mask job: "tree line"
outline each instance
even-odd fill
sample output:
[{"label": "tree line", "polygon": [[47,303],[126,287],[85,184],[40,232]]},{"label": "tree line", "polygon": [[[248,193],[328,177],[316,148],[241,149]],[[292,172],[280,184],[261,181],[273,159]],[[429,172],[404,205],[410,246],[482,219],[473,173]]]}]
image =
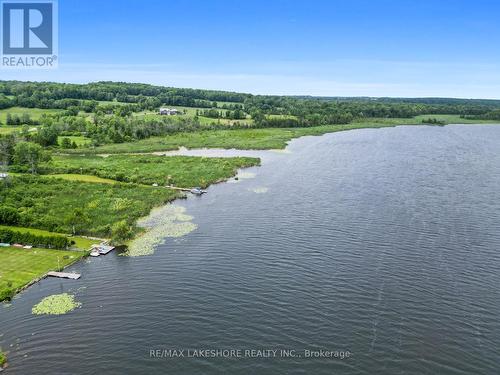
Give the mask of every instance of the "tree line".
[{"label": "tree line", "polygon": [[[42,83],[36,82],[0,81],[0,108],[19,106],[31,108],[56,108],[62,110],[55,113],[45,114],[35,121],[27,114],[17,115],[7,114],[7,125],[24,125],[19,135],[0,137],[0,156],[5,163],[21,165],[27,172],[36,173],[38,163],[46,157],[42,148],[52,147],[73,148],[77,145],[64,137],[75,135],[91,138],[91,145],[96,146],[109,143],[122,143],[175,133],[229,128],[215,120],[220,119],[236,120],[229,129],[249,128],[304,127],[334,124],[347,124],[353,121],[372,117],[383,118],[410,118],[418,115],[453,114],[468,118],[500,120],[500,100],[476,100],[433,98],[324,98],[256,95],[219,91],[175,88],[133,83],[115,82],[99,82],[87,84]],[[197,108],[195,116],[139,117],[132,114],[143,110],[156,111],[163,105],[179,105]],[[211,124],[200,124],[199,116],[215,119]],[[37,131],[31,131],[31,125],[37,125]]]},{"label": "tree line", "polygon": [[66,237],[57,235],[46,236],[42,235],[36,235],[29,232],[21,232],[13,230],[7,229],[0,229],[0,242],[4,243],[15,244],[29,245],[42,248],[67,249],[71,244],[70,240]]}]

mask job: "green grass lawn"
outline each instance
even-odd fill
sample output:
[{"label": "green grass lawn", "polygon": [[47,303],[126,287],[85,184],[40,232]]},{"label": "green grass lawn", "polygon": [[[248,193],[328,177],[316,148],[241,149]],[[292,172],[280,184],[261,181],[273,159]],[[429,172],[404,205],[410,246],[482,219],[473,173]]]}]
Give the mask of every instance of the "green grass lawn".
[{"label": "green grass lawn", "polygon": [[94,175],[102,178],[126,182],[148,185],[156,183],[161,186],[173,184],[175,186],[188,188],[197,186],[206,187],[210,184],[223,180],[236,174],[236,169],[259,164],[259,159],[238,157],[232,158],[212,158],[181,156],[133,155],[112,155],[108,157],[92,156],[83,157],[78,155],[54,155],[50,162],[43,167],[53,175],[59,173],[73,173],[81,170],[83,174]]},{"label": "green grass lawn", "polygon": [[84,254],[84,252],[43,249],[34,248],[28,249],[10,247],[2,248],[0,250],[0,301],[12,296],[21,288],[33,280],[41,277],[48,272],[58,270],[80,259]]},{"label": "green grass lawn", "polygon": [[5,124],[6,120],[7,113],[10,113],[12,115],[16,115],[21,116],[25,113],[29,114],[32,120],[38,120],[42,114],[48,114],[57,113],[63,110],[57,109],[46,109],[34,108],[14,107],[3,109],[0,110],[0,122]]},{"label": "green grass lawn", "polygon": [[35,235],[45,236],[60,235],[69,237],[73,241],[75,242],[75,247],[82,250],[89,250],[92,245],[102,242],[98,240],[94,240],[83,237],[76,236],[72,236],[67,234],[57,233],[39,229],[22,227],[14,226],[0,225],[0,229],[8,229],[23,233],[27,232],[31,233]]}]

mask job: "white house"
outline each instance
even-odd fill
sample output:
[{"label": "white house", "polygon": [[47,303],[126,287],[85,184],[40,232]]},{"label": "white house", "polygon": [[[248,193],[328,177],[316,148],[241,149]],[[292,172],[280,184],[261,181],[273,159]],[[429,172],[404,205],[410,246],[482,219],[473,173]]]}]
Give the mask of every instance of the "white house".
[{"label": "white house", "polygon": [[176,115],[178,113],[177,109],[171,108],[173,109],[167,108],[160,108],[159,110],[159,114],[162,115]]}]

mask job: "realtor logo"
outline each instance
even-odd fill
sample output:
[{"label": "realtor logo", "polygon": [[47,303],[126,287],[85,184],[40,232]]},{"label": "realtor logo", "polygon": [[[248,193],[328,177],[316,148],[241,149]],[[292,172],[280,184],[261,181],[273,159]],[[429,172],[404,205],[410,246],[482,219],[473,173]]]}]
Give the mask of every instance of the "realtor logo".
[{"label": "realtor logo", "polygon": [[57,66],[57,2],[49,0],[33,0],[29,1],[9,0],[1,0],[1,20],[2,24],[1,29],[2,34],[1,39],[2,46],[1,51],[1,66],[5,68],[52,68]]}]

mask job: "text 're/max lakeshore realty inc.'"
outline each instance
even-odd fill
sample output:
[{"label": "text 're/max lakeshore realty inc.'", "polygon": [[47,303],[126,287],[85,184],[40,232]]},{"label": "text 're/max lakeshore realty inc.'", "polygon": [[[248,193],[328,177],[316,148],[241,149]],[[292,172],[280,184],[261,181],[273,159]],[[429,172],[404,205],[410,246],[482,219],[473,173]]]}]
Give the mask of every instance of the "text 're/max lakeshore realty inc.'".
[{"label": "text 're/max lakeshore realty inc.'", "polygon": [[157,359],[170,359],[193,358],[217,358],[230,359],[261,358],[268,359],[277,358],[286,359],[284,358],[334,359],[343,360],[351,358],[353,355],[349,350],[308,349],[219,349],[174,349],[156,348],[154,349],[149,349],[149,357]]}]

